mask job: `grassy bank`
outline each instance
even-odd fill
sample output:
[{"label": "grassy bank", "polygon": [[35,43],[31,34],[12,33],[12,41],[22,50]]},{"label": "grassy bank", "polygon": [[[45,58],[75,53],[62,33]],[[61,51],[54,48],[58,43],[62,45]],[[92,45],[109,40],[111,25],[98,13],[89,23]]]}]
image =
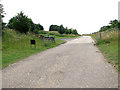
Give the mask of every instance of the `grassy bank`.
[{"label": "grassy bank", "polygon": [[[119,65],[118,60],[118,30],[119,29],[115,28],[114,29],[106,31],[107,32],[101,32],[101,38],[96,44],[103,54],[107,59],[109,63],[111,63],[117,70]],[[92,34],[91,36],[95,39],[97,40],[97,34]]]},{"label": "grassy bank", "polygon": [[[45,41],[47,42],[43,43],[43,40],[36,36],[35,34],[30,33],[26,34],[28,35],[22,34],[13,30],[4,30],[2,40],[2,68],[3,68],[9,65],[10,64],[18,61],[25,58],[26,57],[30,56],[30,55],[38,53],[47,49],[52,48],[61,44],[65,42],[65,41],[57,39],[56,38],[56,42],[54,43],[50,41]],[[30,45],[30,40],[32,39],[36,40],[36,48],[33,48],[35,47]]]}]

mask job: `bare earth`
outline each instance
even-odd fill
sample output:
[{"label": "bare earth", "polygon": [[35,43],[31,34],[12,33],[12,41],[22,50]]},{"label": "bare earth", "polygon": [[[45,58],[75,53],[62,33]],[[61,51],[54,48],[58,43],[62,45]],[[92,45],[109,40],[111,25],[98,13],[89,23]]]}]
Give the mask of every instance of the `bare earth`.
[{"label": "bare earth", "polygon": [[118,86],[118,74],[116,70],[108,63],[107,62],[96,46],[93,45],[94,42],[90,36],[85,36],[72,40],[70,40],[66,43],[54,48],[47,50],[43,52],[29,57],[14,64],[10,65],[6,68],[2,70],[2,76],[3,74],[2,81],[2,87],[5,88],[53,88],[117,88]]}]

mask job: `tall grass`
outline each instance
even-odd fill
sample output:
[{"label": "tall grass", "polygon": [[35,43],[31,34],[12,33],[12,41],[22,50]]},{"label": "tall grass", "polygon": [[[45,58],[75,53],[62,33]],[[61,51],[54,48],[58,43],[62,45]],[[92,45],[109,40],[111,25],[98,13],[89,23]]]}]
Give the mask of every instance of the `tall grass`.
[{"label": "tall grass", "polygon": [[[59,45],[65,41],[57,39],[56,38],[56,43],[50,42],[49,41],[44,43],[43,40],[36,36],[36,35],[32,33],[27,33],[27,35],[23,34],[22,34],[13,30],[4,30],[3,34],[2,45],[2,53],[3,51],[2,58],[2,67],[5,67],[12,63],[19,61],[19,60],[29,56],[36,53],[46,50],[46,49],[54,47]],[[33,47],[35,46],[31,46],[30,41],[30,40],[34,39],[36,42],[36,48]]]},{"label": "tall grass", "polygon": [[[112,28],[114,29],[108,29],[107,31],[101,32],[101,39],[96,43],[98,44],[96,44],[101,51],[102,51],[103,55],[107,58],[108,62],[112,64],[114,67],[118,69],[119,64],[118,61],[118,29],[116,28]],[[97,37],[98,33],[94,34],[90,35],[97,40]]]}]

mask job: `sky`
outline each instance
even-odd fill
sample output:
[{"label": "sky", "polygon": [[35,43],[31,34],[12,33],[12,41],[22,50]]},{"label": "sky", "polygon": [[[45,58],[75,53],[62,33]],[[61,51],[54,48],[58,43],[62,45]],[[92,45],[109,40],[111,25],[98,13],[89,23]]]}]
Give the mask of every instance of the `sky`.
[{"label": "sky", "polygon": [[2,3],[4,7],[4,10],[6,14],[4,18],[3,19],[4,23],[5,21],[7,24],[10,19],[11,18],[21,11],[23,11],[28,17],[32,19],[34,23],[38,24],[39,23],[42,25],[47,32],[49,30],[49,26],[53,24],[56,25],[62,25],[65,27],[76,29],[77,29],[78,33],[81,34],[86,34],[94,32],[99,31],[101,26],[108,25],[110,21],[111,20],[118,19],[118,4],[119,0],[0,0],[0,3]]}]

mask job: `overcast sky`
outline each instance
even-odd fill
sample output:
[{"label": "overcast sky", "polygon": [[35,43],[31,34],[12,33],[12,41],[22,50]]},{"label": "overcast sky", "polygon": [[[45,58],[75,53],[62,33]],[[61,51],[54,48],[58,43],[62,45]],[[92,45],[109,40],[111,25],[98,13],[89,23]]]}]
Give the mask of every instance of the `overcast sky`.
[{"label": "overcast sky", "polygon": [[6,14],[4,19],[3,19],[6,24],[9,20],[11,18],[21,11],[23,11],[28,17],[32,19],[34,23],[39,23],[44,26],[45,30],[49,30],[49,26],[52,24],[61,25],[62,23],[65,27],[77,29],[78,33],[81,34],[94,32],[99,30],[101,26],[108,25],[108,24],[110,20],[118,19],[118,1],[120,0],[1,0],[0,3],[2,3],[4,6],[4,10]]}]

